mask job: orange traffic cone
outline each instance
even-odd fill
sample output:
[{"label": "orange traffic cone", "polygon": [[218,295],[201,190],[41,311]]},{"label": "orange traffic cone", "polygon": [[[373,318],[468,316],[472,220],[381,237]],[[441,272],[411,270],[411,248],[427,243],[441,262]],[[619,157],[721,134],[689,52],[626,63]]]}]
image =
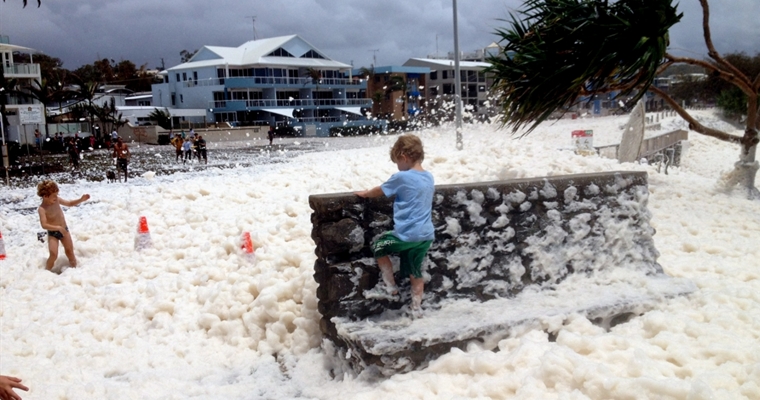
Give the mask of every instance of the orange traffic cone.
[{"label": "orange traffic cone", "polygon": [[242,237],[242,241],[241,248],[245,254],[252,254],[254,253],[254,249],[251,238],[250,233],[251,232],[244,232]]},{"label": "orange traffic cone", "polygon": [[5,260],[6,258],[6,254],[4,242],[1,231],[0,233],[0,260]]},{"label": "orange traffic cone", "polygon": [[141,216],[139,219],[137,234],[135,241],[135,249],[140,250],[148,248],[152,246],[147,220],[145,216]]}]

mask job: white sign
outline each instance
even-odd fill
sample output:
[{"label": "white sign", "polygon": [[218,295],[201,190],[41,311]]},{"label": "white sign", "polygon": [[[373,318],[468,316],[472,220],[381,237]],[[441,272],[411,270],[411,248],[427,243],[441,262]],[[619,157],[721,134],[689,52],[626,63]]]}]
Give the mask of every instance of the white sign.
[{"label": "white sign", "polygon": [[575,146],[576,150],[586,150],[593,151],[593,130],[576,130],[571,132],[571,136]]},{"label": "white sign", "polygon": [[21,124],[40,124],[44,122],[43,118],[42,107],[37,107],[29,106],[27,107],[19,108],[19,118]]}]

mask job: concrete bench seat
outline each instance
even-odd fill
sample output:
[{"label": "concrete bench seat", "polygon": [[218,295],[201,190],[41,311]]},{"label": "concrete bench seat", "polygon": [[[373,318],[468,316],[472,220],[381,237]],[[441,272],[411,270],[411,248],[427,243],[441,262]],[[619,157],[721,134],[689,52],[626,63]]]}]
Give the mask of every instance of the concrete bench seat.
[{"label": "concrete bench seat", "polygon": [[647,177],[645,172],[612,172],[437,186],[433,207],[433,222],[437,233],[422,269],[425,280],[424,317],[413,320],[404,313],[409,301],[409,278],[396,275],[401,296],[379,295],[374,289],[380,274],[369,247],[372,240],[393,227],[391,198],[362,199],[350,193],[312,195],[309,199],[312,208],[313,238],[316,245],[315,274],[321,330],[355,370],[376,369],[386,375],[419,368],[454,347],[464,348],[474,339],[491,349],[502,339],[526,329],[556,330],[557,323],[575,313],[607,327],[650,309],[664,299],[693,292],[696,287],[687,280],[667,277],[658,263],[653,238],[654,231],[649,222]]},{"label": "concrete bench seat", "polygon": [[648,276],[627,282],[618,282],[606,284],[589,282],[586,278],[566,280],[551,289],[537,287],[525,290],[512,298],[495,299],[481,302],[470,299],[458,299],[444,300],[436,307],[426,309],[422,318],[413,319],[400,310],[392,310],[357,321],[342,317],[335,317],[331,320],[340,336],[348,345],[352,356],[362,360],[365,368],[375,366],[384,374],[403,372],[425,365],[432,359],[430,350],[440,346],[443,353],[454,347],[465,349],[468,343],[475,341],[488,349],[495,348],[500,340],[530,329],[549,330],[552,324],[563,321],[573,314],[583,315],[600,325],[608,328],[654,308],[664,299],[686,294],[695,290],[693,283],[687,280],[662,276]]}]

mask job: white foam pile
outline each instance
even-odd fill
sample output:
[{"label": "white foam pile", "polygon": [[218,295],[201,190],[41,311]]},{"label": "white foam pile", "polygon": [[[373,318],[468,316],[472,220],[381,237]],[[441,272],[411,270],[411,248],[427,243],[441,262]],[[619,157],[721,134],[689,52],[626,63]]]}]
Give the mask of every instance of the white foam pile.
[{"label": "white foam pile", "polygon": [[[35,239],[40,227],[36,211],[39,201],[33,188],[1,190],[0,226],[9,258],[0,262],[0,374],[18,376],[31,388],[24,399],[175,399],[340,398],[365,399],[501,398],[570,399],[755,399],[760,398],[760,259],[760,202],[747,200],[740,193],[726,194],[714,191],[718,177],[738,159],[739,147],[691,133],[691,147],[679,168],[670,168],[670,175],[658,174],[655,166],[624,164],[593,156],[583,157],[568,151],[571,130],[593,128],[596,145],[618,142],[625,117],[563,120],[543,125],[521,141],[490,125],[465,126],[463,151],[456,151],[454,130],[448,127],[419,132],[427,149],[423,166],[434,174],[437,185],[624,169],[649,171],[649,203],[660,262],[670,276],[689,278],[699,288],[692,296],[670,299],[644,315],[606,331],[581,317],[570,318],[553,342],[539,329],[499,342],[496,351],[486,351],[473,344],[467,351],[453,350],[421,370],[378,381],[345,373],[322,346],[313,275],[314,258],[308,194],[362,190],[381,183],[397,170],[387,154],[395,137],[317,139],[330,143],[325,152],[304,154],[285,163],[133,178],[127,185],[84,182],[61,186],[61,197],[72,199],[89,192],[91,201],[65,211],[81,267],[57,275],[43,270],[48,247]],[[136,253],[134,247],[138,217],[147,217],[153,247]],[[247,258],[239,250],[241,233],[250,231],[257,258]],[[703,123],[741,133],[721,123],[709,110],[697,113]],[[664,119],[662,132],[686,126],[676,117]],[[341,141],[367,141],[363,148],[341,150]],[[68,264],[61,250],[57,267]]]}]

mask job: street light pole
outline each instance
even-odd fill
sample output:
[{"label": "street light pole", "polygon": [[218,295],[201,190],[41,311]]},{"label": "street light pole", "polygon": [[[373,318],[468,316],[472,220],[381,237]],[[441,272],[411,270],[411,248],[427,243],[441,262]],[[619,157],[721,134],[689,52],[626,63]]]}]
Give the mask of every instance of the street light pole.
[{"label": "street light pole", "polygon": [[456,147],[459,151],[463,149],[462,132],[462,107],[461,84],[460,61],[458,26],[457,0],[453,0],[453,13],[454,35],[454,50],[455,56],[454,60],[455,64],[455,95],[456,129]]},{"label": "street light pole", "polygon": [[0,114],[0,136],[2,136],[2,152],[3,164],[6,174],[6,185],[10,188],[9,173],[9,157],[8,150],[5,139],[5,132],[3,122],[3,116],[4,115]]}]

